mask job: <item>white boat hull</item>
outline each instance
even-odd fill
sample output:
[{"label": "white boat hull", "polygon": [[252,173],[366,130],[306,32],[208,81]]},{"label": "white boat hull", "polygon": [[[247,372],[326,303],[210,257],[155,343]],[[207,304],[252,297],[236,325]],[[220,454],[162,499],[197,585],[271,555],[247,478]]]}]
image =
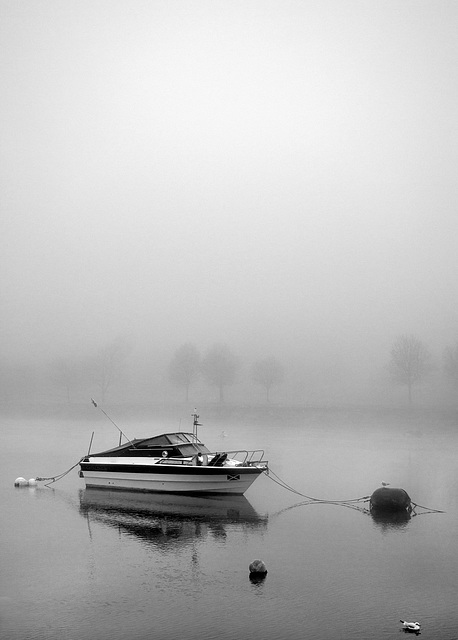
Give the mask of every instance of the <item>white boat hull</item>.
[{"label": "white boat hull", "polygon": [[88,462],[81,465],[83,478],[87,487],[93,487],[115,489],[129,489],[139,491],[145,491],[171,493],[208,494],[220,494],[243,495],[253,482],[266,469],[262,467],[199,467],[195,466],[148,464],[123,465],[109,464],[100,465],[100,459],[95,463]]}]

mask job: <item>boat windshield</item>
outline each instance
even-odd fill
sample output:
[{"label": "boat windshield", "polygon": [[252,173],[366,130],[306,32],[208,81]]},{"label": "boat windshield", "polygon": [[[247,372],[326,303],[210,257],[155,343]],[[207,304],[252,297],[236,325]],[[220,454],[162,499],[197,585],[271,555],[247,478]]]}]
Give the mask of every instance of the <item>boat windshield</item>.
[{"label": "boat windshield", "polygon": [[188,457],[194,456],[195,454],[200,452],[203,453],[210,453],[208,449],[203,445],[199,443],[190,443],[188,444],[182,444],[178,447],[181,456]]}]

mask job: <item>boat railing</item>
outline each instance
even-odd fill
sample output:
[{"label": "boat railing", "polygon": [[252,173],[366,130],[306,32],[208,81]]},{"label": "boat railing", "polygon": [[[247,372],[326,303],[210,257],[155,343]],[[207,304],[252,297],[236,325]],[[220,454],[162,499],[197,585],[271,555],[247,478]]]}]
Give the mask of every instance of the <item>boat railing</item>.
[{"label": "boat railing", "polygon": [[236,450],[232,451],[226,451],[223,453],[227,453],[228,458],[235,460],[241,463],[246,466],[253,466],[257,464],[267,464],[267,462],[264,458],[264,450]]},{"label": "boat railing", "polygon": [[[225,460],[228,459],[234,460],[238,464],[242,466],[255,466],[259,464],[268,465],[267,460],[264,459],[264,450],[232,450],[234,451],[214,452],[205,453],[208,461],[205,466],[212,466],[212,462],[215,458],[217,456],[225,455]],[[197,456],[194,456],[185,458],[172,456],[158,460],[157,464],[166,465],[183,465],[188,466],[195,465]]]}]

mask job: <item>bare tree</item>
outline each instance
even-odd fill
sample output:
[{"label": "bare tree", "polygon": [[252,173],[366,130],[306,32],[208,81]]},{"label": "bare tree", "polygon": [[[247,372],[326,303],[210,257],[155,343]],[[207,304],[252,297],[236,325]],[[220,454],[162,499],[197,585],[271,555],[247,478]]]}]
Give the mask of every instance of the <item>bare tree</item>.
[{"label": "bare tree", "polygon": [[432,368],[430,353],[426,346],[417,338],[413,335],[403,334],[396,339],[391,350],[391,359],[389,363],[389,370],[391,378],[394,383],[407,386],[409,404],[412,404],[412,389],[414,385],[422,381],[430,372]]},{"label": "bare tree", "polygon": [[80,375],[80,370],[79,363],[73,359],[64,357],[60,357],[51,364],[51,375],[52,381],[65,387],[67,403],[69,404],[71,399],[71,391],[78,383]]},{"label": "bare tree", "polygon": [[189,397],[189,389],[191,385],[197,378],[200,372],[200,366],[201,360],[200,355],[196,347],[190,343],[185,343],[176,350],[169,366],[169,376],[171,381],[176,385],[185,389],[185,400],[188,401]]},{"label": "bare tree", "polygon": [[91,357],[88,363],[91,378],[98,389],[100,393],[100,400],[104,401],[109,390],[112,386],[114,382],[120,379],[125,371],[126,362],[130,347],[126,340],[122,337],[118,337],[101,348],[95,355]]},{"label": "bare tree", "polygon": [[444,371],[448,378],[454,383],[458,385],[458,340],[453,347],[447,347],[444,352]]},{"label": "bare tree", "polygon": [[202,372],[205,379],[210,385],[216,386],[219,390],[219,402],[224,403],[224,390],[225,386],[232,384],[235,380],[238,364],[235,357],[227,346],[223,344],[214,344],[207,352],[202,362]]},{"label": "bare tree", "polygon": [[283,368],[278,360],[274,357],[269,357],[258,361],[253,364],[251,375],[252,373],[252,380],[256,383],[262,386],[265,390],[267,404],[270,400],[270,391],[273,385],[280,384],[283,380]]}]

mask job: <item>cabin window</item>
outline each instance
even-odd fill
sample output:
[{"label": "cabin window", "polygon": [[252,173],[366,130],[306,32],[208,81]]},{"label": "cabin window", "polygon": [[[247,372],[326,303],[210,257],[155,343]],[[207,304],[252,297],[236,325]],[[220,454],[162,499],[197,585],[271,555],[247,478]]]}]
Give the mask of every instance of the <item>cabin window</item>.
[{"label": "cabin window", "polygon": [[186,444],[195,442],[195,438],[192,437],[192,434],[184,433],[176,433],[172,434],[168,434],[169,441],[174,444],[177,444],[186,443]]}]

